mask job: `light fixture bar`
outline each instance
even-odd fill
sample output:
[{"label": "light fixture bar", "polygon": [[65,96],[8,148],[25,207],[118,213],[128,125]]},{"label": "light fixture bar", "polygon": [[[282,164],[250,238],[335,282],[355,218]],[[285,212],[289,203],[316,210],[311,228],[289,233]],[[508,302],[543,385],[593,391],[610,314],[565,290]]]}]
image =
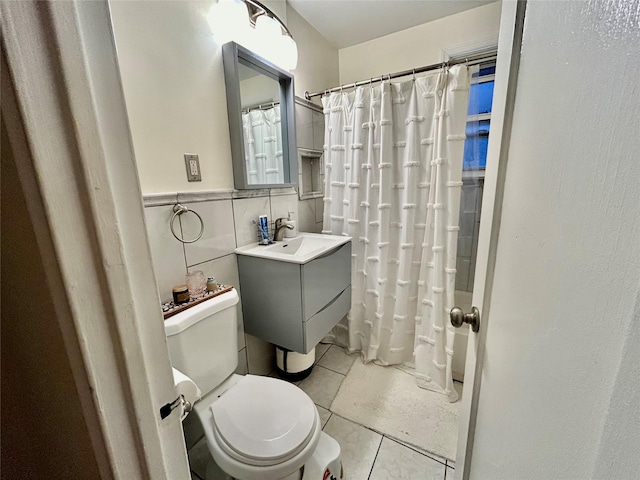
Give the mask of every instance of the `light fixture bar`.
[{"label": "light fixture bar", "polygon": [[293,36],[287,27],[277,15],[271,10],[267,7],[261,3],[255,0],[242,0],[247,6],[249,13],[249,17],[251,24],[255,27],[256,22],[258,17],[262,15],[266,15],[274,19],[280,26],[287,36],[291,37],[293,40]]}]

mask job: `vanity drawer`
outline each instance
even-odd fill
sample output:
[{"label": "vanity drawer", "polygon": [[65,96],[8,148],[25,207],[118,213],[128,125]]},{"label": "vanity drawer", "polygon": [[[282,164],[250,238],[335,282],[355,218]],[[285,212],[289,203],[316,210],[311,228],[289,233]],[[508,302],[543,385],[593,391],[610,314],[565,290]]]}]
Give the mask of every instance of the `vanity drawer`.
[{"label": "vanity drawer", "polygon": [[308,320],[339,295],[345,288],[351,284],[351,241],[334,250],[302,266],[301,277],[302,281],[304,320]]},{"label": "vanity drawer", "polygon": [[314,348],[329,332],[348,312],[351,306],[351,286],[349,285],[335,298],[320,311],[304,323],[304,351],[307,352]]}]

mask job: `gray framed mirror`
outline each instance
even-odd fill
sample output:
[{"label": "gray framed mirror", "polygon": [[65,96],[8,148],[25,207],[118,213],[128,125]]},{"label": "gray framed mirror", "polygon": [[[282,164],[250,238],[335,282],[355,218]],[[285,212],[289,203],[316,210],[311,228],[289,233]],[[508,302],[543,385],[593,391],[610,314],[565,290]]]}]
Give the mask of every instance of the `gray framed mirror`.
[{"label": "gray framed mirror", "polygon": [[298,175],[295,128],[293,76],[247,49],[233,42],[228,42],[222,48],[235,189],[275,188],[297,185]]}]

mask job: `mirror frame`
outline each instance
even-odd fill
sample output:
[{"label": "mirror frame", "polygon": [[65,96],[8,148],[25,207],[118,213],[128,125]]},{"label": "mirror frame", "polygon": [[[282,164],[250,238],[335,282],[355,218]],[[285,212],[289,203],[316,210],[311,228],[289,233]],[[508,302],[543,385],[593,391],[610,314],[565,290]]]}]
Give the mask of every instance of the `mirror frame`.
[{"label": "mirror frame", "polygon": [[[223,63],[226,92],[234,181],[235,188],[239,190],[271,188],[282,188],[298,185],[298,169],[296,136],[295,132],[294,77],[288,72],[283,70],[235,42],[229,42],[222,46]],[[274,184],[249,184],[247,171],[245,163],[245,154],[241,108],[241,101],[238,64],[240,60],[246,65],[260,73],[277,81],[280,87],[281,117],[284,178],[284,183]]]}]

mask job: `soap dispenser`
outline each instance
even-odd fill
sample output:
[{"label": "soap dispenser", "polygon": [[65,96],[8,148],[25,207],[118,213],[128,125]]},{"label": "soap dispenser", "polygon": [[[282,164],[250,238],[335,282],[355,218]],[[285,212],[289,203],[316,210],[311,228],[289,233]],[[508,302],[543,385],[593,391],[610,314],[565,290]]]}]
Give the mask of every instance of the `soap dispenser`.
[{"label": "soap dispenser", "polygon": [[291,226],[293,228],[291,229],[286,229],[285,232],[285,238],[292,238],[297,236],[297,229],[295,220],[291,220],[291,215],[296,212],[293,212],[289,211],[288,214],[287,220],[285,222],[286,224]]}]

